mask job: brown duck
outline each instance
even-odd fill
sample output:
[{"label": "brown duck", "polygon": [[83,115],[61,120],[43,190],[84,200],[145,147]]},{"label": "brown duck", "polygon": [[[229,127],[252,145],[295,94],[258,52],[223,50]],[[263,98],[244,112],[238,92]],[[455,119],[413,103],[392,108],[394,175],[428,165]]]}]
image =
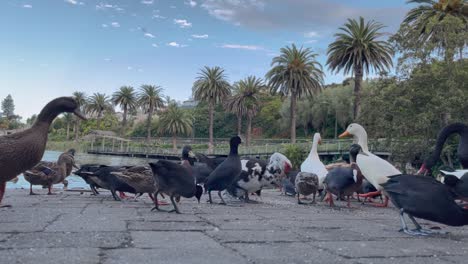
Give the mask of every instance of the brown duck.
[{"label": "brown duck", "polygon": [[0,137],[0,207],[6,207],[1,205],[2,199],[4,195],[7,180],[12,179],[21,173],[31,168],[40,161],[44,153],[48,136],[48,132],[51,122],[60,114],[66,112],[73,113],[84,120],[86,118],[79,112],[79,104],[71,97],[61,97],[53,100],[44,107],[32,127],[24,131]]},{"label": "brown duck", "polygon": [[30,170],[26,170],[23,174],[26,181],[30,182],[30,195],[36,195],[32,190],[32,185],[40,185],[44,186],[48,188],[48,195],[52,195],[51,189],[53,185],[64,182],[66,177],[70,175],[72,168],[76,166],[74,162],[74,151],[73,149],[61,154],[56,162],[41,161]]}]

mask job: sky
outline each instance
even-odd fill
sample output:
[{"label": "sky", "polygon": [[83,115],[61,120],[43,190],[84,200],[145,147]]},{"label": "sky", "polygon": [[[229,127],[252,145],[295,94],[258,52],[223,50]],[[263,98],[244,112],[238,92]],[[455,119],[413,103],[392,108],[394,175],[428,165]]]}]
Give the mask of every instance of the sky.
[{"label": "sky", "polygon": [[135,0],[0,0],[0,100],[11,94],[15,101],[16,113],[25,118],[39,112],[48,101],[60,96],[69,96],[75,91],[82,91],[89,95],[98,92],[110,95],[122,86],[129,85],[138,88],[143,84],[162,85],[165,95],[182,102],[190,97],[194,80],[202,66],[220,66],[224,68],[231,83],[252,74],[263,78],[270,67],[271,59],[278,54],[280,48],[293,43],[299,46],[308,47],[318,54],[318,59],[325,67],[325,83],[342,82],[344,75],[331,73],[325,66],[327,48],[338,28],[344,24],[347,18],[358,18],[373,19],[385,25],[384,33],[394,33],[410,7],[402,0],[327,0]]}]

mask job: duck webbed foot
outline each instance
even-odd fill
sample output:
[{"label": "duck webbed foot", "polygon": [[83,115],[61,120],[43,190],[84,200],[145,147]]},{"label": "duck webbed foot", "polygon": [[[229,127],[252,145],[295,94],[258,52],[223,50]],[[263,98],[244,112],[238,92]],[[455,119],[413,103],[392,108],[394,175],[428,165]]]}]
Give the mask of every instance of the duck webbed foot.
[{"label": "duck webbed foot", "polygon": [[227,204],[223,198],[221,192],[222,191],[218,191],[218,195],[221,200],[222,201],[218,204],[224,205],[228,205]]},{"label": "duck webbed foot", "polygon": [[2,182],[4,183],[0,183],[0,208],[4,208],[11,207],[11,205],[3,204],[2,205],[2,200],[5,192],[6,186],[6,182]]}]

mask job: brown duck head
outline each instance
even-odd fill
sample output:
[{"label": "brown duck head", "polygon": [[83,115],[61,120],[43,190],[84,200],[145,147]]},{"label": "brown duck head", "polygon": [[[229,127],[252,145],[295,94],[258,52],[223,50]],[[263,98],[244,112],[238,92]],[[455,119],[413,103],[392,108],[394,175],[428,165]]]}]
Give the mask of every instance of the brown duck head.
[{"label": "brown duck head", "polygon": [[74,114],[80,118],[86,120],[86,118],[80,111],[80,107],[76,100],[71,97],[59,97],[49,102],[42,110],[38,116],[37,120],[35,125],[39,124],[44,123],[50,124],[56,117],[62,113],[68,112]]}]

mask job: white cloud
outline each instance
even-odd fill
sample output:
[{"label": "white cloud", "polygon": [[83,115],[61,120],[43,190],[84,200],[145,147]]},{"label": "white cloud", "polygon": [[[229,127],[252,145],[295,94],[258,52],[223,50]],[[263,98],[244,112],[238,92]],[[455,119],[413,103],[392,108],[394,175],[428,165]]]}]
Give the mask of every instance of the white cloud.
[{"label": "white cloud", "polygon": [[120,27],[120,24],[117,22],[113,22],[112,21],[111,26],[116,28]]},{"label": "white cloud", "polygon": [[130,66],[127,67],[128,70],[132,70],[134,68]]},{"label": "white cloud", "polygon": [[158,14],[156,14],[151,17],[154,19],[164,19],[167,18]]},{"label": "white cloud", "polygon": [[154,3],[154,0],[142,0],[141,3],[146,5],[150,5]]},{"label": "white cloud", "polygon": [[304,37],[309,38],[314,38],[319,36],[319,35],[318,33],[314,31],[312,31],[304,33]]},{"label": "white cloud", "polygon": [[104,61],[109,62],[112,60],[109,58],[105,58]]},{"label": "white cloud", "polygon": [[308,44],[315,43],[319,40],[313,39],[309,40],[304,42]]},{"label": "white cloud", "polygon": [[207,11],[209,15],[221,20],[229,22],[235,25],[239,25],[257,30],[263,30],[290,29],[305,32],[313,28],[320,28],[325,32],[330,32],[346,22],[346,18],[354,18],[362,16],[369,20],[374,19],[393,29],[399,25],[403,16],[411,6],[406,5],[392,6],[360,6],[353,5],[352,1],[322,1],[300,0],[289,1],[281,0],[204,0],[201,7]]},{"label": "white cloud", "polygon": [[225,44],[220,47],[224,48],[235,49],[252,50],[264,50],[264,48],[260,46],[253,45],[249,45],[231,44]]},{"label": "white cloud", "polygon": [[171,42],[166,45],[170,46],[175,47],[180,47],[180,44],[176,42]]},{"label": "white cloud", "polygon": [[191,23],[184,19],[174,19],[174,23],[180,26],[180,28],[187,28],[192,26],[192,23]]},{"label": "white cloud", "polygon": [[144,36],[151,38],[155,38],[155,36],[153,34],[149,33],[145,33]]},{"label": "white cloud", "polygon": [[153,47],[157,48],[158,47],[159,47],[157,44],[153,43],[152,46]]},{"label": "white cloud", "polygon": [[188,0],[190,1],[186,1],[185,4],[190,5],[192,7],[193,7],[197,6],[197,2],[192,0]]},{"label": "white cloud", "polygon": [[201,35],[193,34],[192,36],[193,38],[202,39],[207,39],[209,36],[206,34]]},{"label": "white cloud", "polygon": [[103,28],[107,28],[109,26],[107,24],[103,24],[101,25]]},{"label": "white cloud", "polygon": [[23,7],[24,8],[32,8],[32,5],[28,4],[24,4]]},{"label": "white cloud", "polygon": [[176,6],[172,5],[171,4],[170,8],[175,9],[176,9]]},{"label": "white cloud", "polygon": [[74,0],[66,0],[64,1],[73,5],[75,5],[79,4],[78,1]]},{"label": "white cloud", "polygon": [[174,47],[180,48],[179,47],[181,48],[186,47],[187,47],[187,45],[176,43],[178,42],[171,42],[166,44],[169,46]]}]

